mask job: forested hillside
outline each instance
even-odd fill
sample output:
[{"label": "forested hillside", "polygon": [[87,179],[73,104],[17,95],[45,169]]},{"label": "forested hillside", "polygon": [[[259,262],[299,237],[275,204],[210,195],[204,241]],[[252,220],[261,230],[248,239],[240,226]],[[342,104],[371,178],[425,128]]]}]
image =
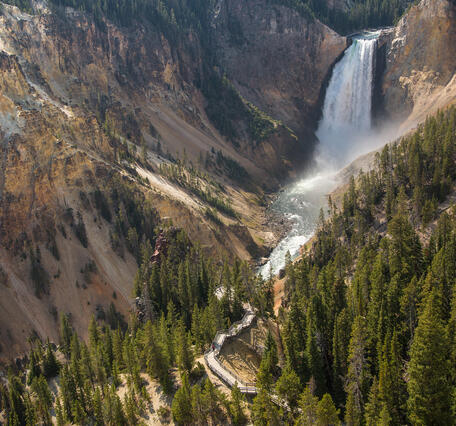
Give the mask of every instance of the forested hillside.
[{"label": "forested hillside", "polygon": [[[0,380],[0,421],[2,412],[9,425],[34,425],[41,422],[48,424],[53,416],[57,424],[137,425],[152,408],[163,421],[170,420],[169,408],[150,405],[151,399],[147,387],[151,380],[158,380],[164,395],[174,395],[173,418],[180,424],[188,424],[193,421],[205,422],[209,419],[216,423],[228,416],[240,424],[245,420],[240,393],[234,390],[230,401],[207,380],[200,386],[196,384],[190,392],[190,385],[199,382],[205,371],[201,364],[195,365],[195,360],[208,346],[218,329],[222,329],[241,317],[243,312],[242,303],[254,291],[256,279],[246,264],[238,262],[232,267],[214,264],[213,260],[203,256],[200,249],[192,244],[184,232],[171,228],[166,234],[166,242],[160,254],[151,262],[153,252],[148,241],[141,246],[141,265],[135,280],[136,314],[130,318],[129,324],[112,309],[103,317],[91,318],[88,343],[82,342],[71,326],[71,317],[62,314],[60,318],[60,343],[57,354],[53,344],[41,342],[37,339],[30,339],[31,349],[25,370],[10,370],[7,387]],[[60,381],[58,394],[51,392],[47,383],[58,375]],[[214,295],[217,288],[223,289],[224,295],[220,300]],[[181,387],[177,392],[176,369],[180,376]],[[124,398],[119,398],[120,390],[126,387]],[[143,241],[146,234],[140,234]]]},{"label": "forested hillside", "polygon": [[[200,242],[203,251],[220,258],[227,255],[254,260],[266,255],[280,236],[265,215],[270,192],[303,168],[315,141],[312,130],[321,84],[330,66],[346,47],[346,40],[316,21],[312,24],[289,8],[268,5],[262,0],[247,3],[262,12],[252,14],[244,9],[237,19],[246,28],[256,28],[240,53],[249,59],[254,80],[243,85],[226,68],[213,66],[217,61],[206,47],[204,17],[198,17],[196,11],[207,10],[193,2],[163,2],[163,8],[152,2],[127,2],[135,11],[123,14],[123,2],[73,3],[84,12],[55,5],[33,2],[31,14],[2,3],[0,13],[0,138],[4,141],[0,182],[1,213],[0,262],[9,284],[0,287],[0,359],[11,359],[29,348],[26,342],[31,333],[57,340],[55,321],[59,312],[73,313],[73,326],[84,339],[90,317],[100,305],[106,312],[112,301],[118,311],[127,314],[141,239],[142,222],[148,227],[148,238],[153,241],[162,218],[185,230],[191,239]],[[139,191],[154,213],[140,222],[128,199],[119,200],[111,183],[113,177],[130,186],[129,196]],[[218,22],[217,35],[231,44],[231,11],[238,10],[236,3],[227,2]],[[267,30],[260,28],[268,14],[279,16],[286,31],[267,40]],[[284,82],[280,94],[268,88],[277,86],[276,60],[267,71],[262,64],[269,56],[281,57],[287,64],[279,80]],[[284,47],[291,43],[309,46],[299,57]],[[86,234],[82,244],[75,235],[85,224]],[[302,75],[312,75],[312,84],[301,84]],[[298,90],[306,106],[296,103]],[[318,51],[324,51],[320,59],[314,57]],[[229,46],[217,50],[229,52]],[[31,5],[16,3],[26,9]]]},{"label": "forested hillside", "polygon": [[[180,1],[174,0],[137,0],[117,2],[113,0],[101,1],[77,0],[50,0],[51,5],[72,7],[76,9],[94,14],[97,19],[105,16],[117,23],[128,26],[135,22],[148,21],[162,30],[167,36],[176,38],[190,30],[199,32],[204,39],[208,40],[208,24],[217,1],[213,0]],[[310,19],[317,18],[340,33],[346,34],[359,29],[394,25],[414,0],[356,0],[346,5],[341,2],[332,2],[331,6],[328,1],[312,0],[267,0],[271,3],[282,5],[296,9],[302,14]],[[30,0],[8,0],[7,3],[13,4],[25,10],[32,10]],[[242,33],[237,35],[242,39]]]},{"label": "forested hillside", "polygon": [[[333,2],[333,7],[329,7],[328,2],[313,0],[277,0],[278,2],[292,5],[301,11],[306,12],[316,17],[340,33],[345,34],[355,31],[368,28],[375,28],[383,26],[390,26],[396,23],[408,7],[415,0],[356,0],[343,5],[344,2]],[[342,6],[337,7],[338,3]]]},{"label": "forested hillside", "polygon": [[[317,399],[329,393],[346,424],[350,425],[407,424],[454,424],[454,399],[456,382],[455,345],[456,298],[455,286],[456,266],[456,224],[455,211],[449,203],[439,206],[454,189],[455,172],[456,108],[430,119],[415,133],[390,146],[386,146],[377,156],[377,165],[373,170],[353,179],[340,208],[331,203],[330,219],[321,222],[309,253],[296,263],[288,262],[286,283],[287,307],[279,313],[286,356],[286,367],[276,383],[270,379],[263,382],[266,390],[274,389],[294,407],[298,406],[303,410],[287,418],[298,417],[302,424],[311,424],[318,412]],[[263,362],[260,376],[278,377],[274,364]],[[267,399],[254,404],[268,404]]]},{"label": "forested hillside", "polygon": [[[3,146],[1,186],[0,354],[11,348],[11,360],[28,341],[29,355],[0,366],[0,423],[9,425],[62,424],[133,425],[144,423],[209,424],[301,425],[456,424],[456,209],[456,107],[436,114],[413,133],[378,152],[373,170],[352,178],[340,201],[330,200],[326,219],[323,211],[314,237],[297,262],[286,261],[283,305],[274,316],[274,278],[264,281],[248,263],[237,260],[263,256],[264,231],[253,238],[245,223],[260,220],[265,228],[273,228],[270,218],[262,216],[268,180],[285,181],[293,161],[303,166],[301,139],[272,113],[240,91],[270,94],[278,109],[285,111],[288,104],[312,118],[318,97],[311,102],[295,88],[319,88],[332,62],[345,50],[346,40],[313,19],[317,18],[344,33],[370,26],[391,25],[411,2],[379,0],[328,3],[311,0],[269,0],[264,15],[265,1],[233,2],[214,19],[215,0],[172,0],[102,1],[50,0],[51,13],[27,15],[7,6],[1,11],[0,102]],[[261,361],[256,382],[258,394],[247,402],[235,386],[228,398],[227,388],[199,362],[217,332],[240,319],[246,306],[281,329],[251,348]],[[226,63],[256,77],[263,85],[244,84],[220,66],[210,36],[219,30]],[[26,11],[32,7],[28,0],[10,0]],[[305,61],[291,68],[290,56]],[[420,37],[411,51],[423,50]],[[285,71],[278,78],[272,63]],[[69,5],[84,13],[63,10]],[[431,23],[445,33],[446,25]],[[266,143],[273,133],[279,140]]]},{"label": "forested hillside", "polygon": [[[53,4],[69,6],[82,10],[92,12],[97,16],[104,14],[118,22],[127,25],[138,19],[146,19],[161,26],[165,30],[172,31],[187,30],[191,28],[195,30],[207,30],[206,26],[216,2],[212,0],[187,1],[181,2],[170,0],[143,0],[119,2],[110,1],[100,2],[65,0],[52,0]],[[332,8],[327,1],[313,0],[269,0],[274,3],[294,8],[311,19],[317,18],[341,33],[345,33],[366,28],[394,25],[413,0],[355,0],[347,7],[337,7],[337,2],[333,2]]]},{"label": "forested hillside", "polygon": [[[453,424],[456,382],[456,291],[456,213],[450,203],[442,204],[453,192],[455,177],[456,107],[431,118],[413,134],[385,148],[377,155],[376,168],[353,179],[340,207],[330,202],[330,218],[323,218],[309,252],[296,263],[287,262],[285,308],[280,308],[279,317],[285,359],[279,360],[277,345],[270,335],[266,341],[257,380],[259,391],[250,408],[253,424],[338,424],[343,420],[347,425],[408,424]],[[11,425],[48,421],[54,408],[58,423],[135,424],[145,415],[149,401],[147,383],[156,378],[166,393],[173,395],[172,416],[178,424],[219,422],[228,416],[234,424],[245,424],[247,416],[239,391],[234,387],[231,399],[227,399],[207,380],[202,388],[197,382],[204,372],[200,366],[194,367],[194,359],[207,348],[217,329],[223,328],[242,315],[242,302],[249,300],[261,315],[272,315],[272,281],[263,282],[255,276],[246,264],[220,265],[205,257],[184,233],[171,228],[166,234],[168,248],[157,257],[141,233],[141,263],[134,286],[138,309],[127,325],[113,310],[104,322],[91,321],[88,344],[81,342],[71,327],[71,319],[63,315],[60,322],[60,344],[56,352],[52,344],[31,340],[32,349],[25,369],[11,368],[7,383],[1,385],[0,410]],[[47,381],[59,374],[60,390],[51,392]],[[290,408],[278,410],[271,396],[277,395]],[[159,412],[164,419],[171,414],[164,408]],[[213,293],[220,288],[221,300]],[[122,401],[119,396],[126,385]],[[181,374],[178,381],[174,368]]]},{"label": "forested hillside", "polygon": [[[101,1],[79,0],[49,0],[50,7],[71,7],[77,10],[90,13],[100,22],[104,16],[108,18],[115,23],[125,26],[140,22],[147,22],[153,24],[167,36],[175,38],[189,30],[200,32],[207,29],[208,18],[215,4],[214,0],[177,1],[173,0],[125,0],[120,2],[113,0]],[[23,10],[31,11],[33,7],[30,0],[8,0],[7,3],[17,6]]]}]

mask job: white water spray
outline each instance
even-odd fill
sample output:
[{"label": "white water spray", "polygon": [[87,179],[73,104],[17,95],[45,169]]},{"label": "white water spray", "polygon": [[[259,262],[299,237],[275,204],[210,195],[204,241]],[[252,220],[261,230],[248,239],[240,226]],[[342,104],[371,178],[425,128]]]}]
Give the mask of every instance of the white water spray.
[{"label": "white water spray", "polygon": [[358,153],[362,148],[363,141],[367,139],[371,130],[371,117],[375,56],[378,36],[378,32],[366,33],[353,39],[352,44],[346,51],[343,57],[336,65],[326,93],[323,110],[323,114],[316,134],[320,141],[318,149],[319,155],[323,160],[332,162],[334,167],[340,168],[353,159],[353,154]]},{"label": "white water spray", "polygon": [[293,224],[290,232],[271,253],[269,260],[260,270],[262,276],[268,279],[270,271],[275,275],[284,265],[284,258],[288,250],[293,258],[299,254],[299,248],[309,240],[313,234],[320,210],[326,203],[326,196],[337,184],[336,175],[339,170],[360,154],[370,151],[373,147],[367,141],[370,135],[374,68],[377,40],[380,32],[370,32],[353,38],[351,46],[346,50],[343,57],[335,66],[326,94],[323,109],[323,115],[316,133],[320,142],[317,149],[316,166],[305,178],[290,187],[280,195],[272,208],[287,217]]}]

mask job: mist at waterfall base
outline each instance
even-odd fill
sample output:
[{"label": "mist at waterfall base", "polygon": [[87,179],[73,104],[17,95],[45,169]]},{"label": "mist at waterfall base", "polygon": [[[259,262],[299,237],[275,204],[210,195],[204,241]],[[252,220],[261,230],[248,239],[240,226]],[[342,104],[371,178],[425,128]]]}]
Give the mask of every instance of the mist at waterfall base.
[{"label": "mist at waterfall base", "polygon": [[396,137],[396,126],[390,125],[372,129],[371,111],[372,107],[373,77],[377,40],[380,32],[365,32],[354,38],[351,45],[345,52],[341,60],[335,66],[326,93],[321,120],[316,133],[319,141],[315,154],[313,164],[301,179],[281,192],[272,206],[272,210],[286,218],[291,224],[291,229],[273,250],[267,263],[258,270],[265,280],[272,274],[276,274],[285,266],[285,255],[289,251],[293,259],[298,256],[300,248],[313,236],[321,208],[327,209],[327,194],[338,186],[338,175],[341,169],[360,156],[377,149]]}]

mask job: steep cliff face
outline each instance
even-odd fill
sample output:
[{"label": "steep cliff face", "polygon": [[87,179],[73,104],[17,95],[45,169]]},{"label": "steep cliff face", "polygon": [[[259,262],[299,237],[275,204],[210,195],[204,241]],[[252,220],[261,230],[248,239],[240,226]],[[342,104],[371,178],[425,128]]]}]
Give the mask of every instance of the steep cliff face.
[{"label": "steep cliff face", "polygon": [[247,2],[240,0],[224,0],[219,3],[213,18],[213,33],[219,62],[229,78],[244,97],[272,116],[281,120],[293,130],[307,147],[312,145],[313,131],[318,119],[321,88],[330,71],[331,67],[347,46],[347,40],[316,20],[311,22],[294,10],[273,4],[266,4],[261,0],[255,0]]},{"label": "steep cliff face", "polygon": [[[263,219],[251,218],[247,198],[253,197],[227,185],[219,198],[231,201],[244,213],[237,218],[219,216],[219,225],[208,220],[204,212],[208,205],[159,172],[159,166],[173,164],[155,151],[159,139],[163,150],[175,155],[187,147],[188,162],[209,150],[222,150],[226,158],[245,160],[218,136],[198,108],[200,101],[196,92],[179,72],[181,61],[198,65],[182,55],[180,59],[174,56],[167,41],[156,34],[123,31],[108,23],[103,30],[82,14],[69,11],[65,18],[47,13],[32,16],[5,5],[0,16],[0,267],[0,359],[7,359],[27,349],[27,338],[33,334],[56,341],[58,337],[57,319],[60,312],[69,313],[78,332],[84,336],[91,314],[107,315],[110,303],[127,318],[131,304],[131,291],[137,263],[120,228],[131,229],[135,215],[131,205],[150,207],[141,214],[148,220],[149,231],[161,223],[160,216],[186,230],[193,240],[199,239],[204,249],[221,254],[231,252],[248,259],[258,248],[244,222],[255,228]],[[111,214],[101,213],[100,204],[109,199]],[[234,223],[245,233],[242,239],[230,227]],[[250,170],[253,176],[261,170],[253,166]],[[117,198],[122,191],[127,198]],[[212,190],[211,182],[204,182]]]},{"label": "steep cliff face", "polygon": [[384,100],[384,110],[389,119],[401,122],[403,131],[424,120],[427,115],[454,102],[456,98],[456,4],[450,0],[423,0],[417,5],[413,6],[410,10],[400,21],[392,33],[387,36],[386,43],[386,69],[381,83]]},{"label": "steep cliff face", "polygon": [[[265,255],[276,239],[264,211],[263,188],[270,188],[302,166],[303,154],[312,143],[311,131],[318,108],[320,87],[334,60],[345,47],[345,41],[317,22],[309,23],[286,8],[275,9],[258,1],[253,5],[233,2],[228,8],[249,26],[246,15],[264,13],[252,19],[260,33],[257,38],[266,37],[254,57],[254,33],[245,31],[251,41],[231,47],[227,33],[216,40],[228,52],[220,57],[219,76],[225,73],[240,93],[241,114],[234,117],[238,137],[233,140],[223,136],[208,117],[211,102],[202,92],[205,56],[197,35],[191,31],[185,40],[171,43],[155,28],[140,25],[123,29],[102,18],[97,24],[87,15],[70,9],[51,12],[41,6],[33,16],[10,6],[1,5],[0,17],[0,359],[10,358],[27,348],[27,338],[32,334],[57,340],[57,315],[62,312],[71,314],[74,327],[83,336],[91,315],[107,315],[111,304],[126,317],[131,305],[131,290],[136,268],[135,228],[153,242],[154,228],[171,222],[216,257],[235,255],[247,260]],[[267,18],[276,29],[260,28],[260,21]],[[235,73],[234,61],[239,61],[243,73]],[[247,66],[251,54],[254,67]],[[213,29],[226,32],[225,26]]]}]

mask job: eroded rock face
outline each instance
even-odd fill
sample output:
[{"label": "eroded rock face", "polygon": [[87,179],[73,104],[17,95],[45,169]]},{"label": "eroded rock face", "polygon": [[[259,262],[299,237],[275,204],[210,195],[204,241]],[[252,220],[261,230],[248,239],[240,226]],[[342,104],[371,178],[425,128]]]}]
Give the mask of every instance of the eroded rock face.
[{"label": "eroded rock face", "polygon": [[429,114],[453,102],[456,97],[456,4],[450,0],[422,0],[419,5],[413,6],[410,10],[400,21],[389,38],[387,45],[386,68],[382,82],[382,90],[384,98],[384,110],[389,118],[401,122],[403,129],[409,128],[421,121]]},{"label": "eroded rock face", "polygon": [[272,116],[281,120],[308,143],[318,119],[321,99],[321,88],[330,71],[333,64],[346,48],[348,41],[318,21],[311,21],[291,9],[258,0],[245,1],[241,0],[221,0],[213,20],[213,34],[220,64],[243,96]]},{"label": "eroded rock face", "polygon": [[[240,218],[223,217],[219,226],[206,218],[204,201],[158,172],[164,156],[151,151],[160,139],[161,150],[203,168],[205,163],[214,163],[219,151],[248,170],[251,186],[287,179],[304,161],[296,155],[312,144],[312,128],[316,123],[321,86],[332,64],[345,47],[345,40],[317,22],[310,23],[292,11],[257,0],[245,3],[229,0],[229,8],[239,14],[247,41],[233,47],[224,24],[214,29],[221,32],[217,41],[227,50],[220,59],[246,101],[267,112],[278,129],[257,143],[241,139],[238,147],[220,135],[205,113],[206,100],[194,82],[201,73],[203,54],[197,35],[189,33],[186,42],[175,46],[151,27],[120,28],[107,21],[97,25],[89,16],[69,9],[53,14],[45,10],[41,14],[29,15],[5,5],[0,13],[0,315],[0,359],[9,358],[28,348],[26,340],[33,332],[44,338],[57,339],[56,317],[58,312],[72,313],[73,325],[83,337],[96,305],[107,307],[111,302],[127,317],[130,306],[130,295],[137,264],[122,242],[117,244],[112,235],[112,224],[98,212],[94,194],[101,190],[109,198],[110,188],[126,181],[150,206],[154,217],[168,218],[211,253],[231,254],[246,259],[266,255],[267,246],[274,242],[270,224],[263,216],[264,202],[248,189],[241,190],[220,171],[208,168],[207,186],[214,180],[225,190],[219,195],[234,207]],[[31,277],[32,253],[46,273],[40,289]],[[75,233],[75,222],[85,223],[88,240],[84,246]],[[149,157],[149,169],[139,159],[142,148]],[[82,272],[90,262],[97,270],[86,277]],[[297,137],[286,126],[291,126]]]},{"label": "eroded rock face", "polygon": [[[117,127],[117,131],[137,141],[143,140],[150,144],[153,139],[149,129],[151,123],[159,131],[164,149],[176,155],[186,149],[188,157],[195,161],[210,148],[219,149],[245,167],[257,182],[265,182],[265,176],[270,178],[270,188],[276,186],[278,181],[286,179],[305,164],[306,153],[313,147],[313,131],[318,119],[321,88],[334,62],[346,46],[346,40],[317,21],[310,22],[292,9],[272,5],[262,0],[249,1],[229,0],[219,2],[213,20],[213,36],[222,72],[226,72],[244,99],[264,111],[274,120],[281,120],[284,125],[266,139],[254,144],[245,134],[234,145],[221,136],[205,114],[206,100],[194,83],[204,77],[202,66],[205,54],[196,33],[189,33],[187,39],[175,46],[153,28],[139,25],[133,29],[120,28],[106,21],[99,26],[84,14],[67,9],[64,17],[48,13],[32,16],[18,12],[15,8],[6,6],[0,20],[0,49],[17,56],[28,79],[46,93],[52,100],[74,108],[88,109],[104,121],[107,115]],[[235,123],[241,129],[245,123]]]}]

